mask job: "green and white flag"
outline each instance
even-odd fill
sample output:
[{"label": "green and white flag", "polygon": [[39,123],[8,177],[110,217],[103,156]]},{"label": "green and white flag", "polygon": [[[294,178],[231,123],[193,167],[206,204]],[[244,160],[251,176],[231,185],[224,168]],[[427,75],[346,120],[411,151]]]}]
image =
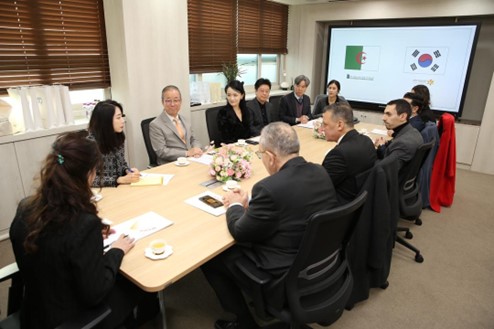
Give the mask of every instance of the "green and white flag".
[{"label": "green and white flag", "polygon": [[379,63],[380,47],[370,46],[360,46],[353,45],[349,46],[346,46],[345,65],[345,69],[350,70],[377,71],[378,71],[379,67]]}]

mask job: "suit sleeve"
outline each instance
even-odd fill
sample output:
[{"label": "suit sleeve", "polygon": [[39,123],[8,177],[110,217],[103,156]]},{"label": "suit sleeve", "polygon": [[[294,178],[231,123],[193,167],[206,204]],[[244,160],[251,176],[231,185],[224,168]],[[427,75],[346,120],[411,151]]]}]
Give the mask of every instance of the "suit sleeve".
[{"label": "suit sleeve", "polygon": [[295,117],[290,115],[290,111],[286,96],[285,96],[280,99],[279,110],[279,116],[281,120],[291,125],[295,125],[296,123],[296,119]]},{"label": "suit sleeve", "polygon": [[110,249],[105,255],[103,252],[103,240],[101,232],[101,224],[99,218],[90,215],[80,218],[80,227],[78,232],[70,247],[70,267],[73,272],[73,276],[75,281],[75,289],[88,306],[95,305],[101,302],[114,286],[116,277],[124,255],[123,251],[119,249]]},{"label": "suit sleeve", "polygon": [[259,136],[260,134],[262,124],[259,120],[259,116],[256,114],[256,110],[250,101],[247,105],[250,116],[250,132],[251,136]]},{"label": "suit sleeve", "polygon": [[325,102],[325,98],[323,97],[321,97],[316,104],[313,111],[312,116],[313,118],[317,118],[322,117],[322,113],[325,105],[324,102]]},{"label": "suit sleeve", "polygon": [[238,139],[234,138],[235,134],[233,127],[228,117],[227,110],[224,108],[218,112],[217,121],[218,127],[221,137],[221,143],[230,143],[238,141],[236,140]]},{"label": "suit sleeve", "polygon": [[340,151],[335,148],[328,153],[323,161],[323,166],[328,173],[332,181],[335,188],[346,178],[347,174],[347,168],[344,157]]},{"label": "suit sleeve", "polygon": [[269,192],[264,186],[256,185],[252,191],[253,198],[246,210],[240,205],[233,206],[228,209],[226,214],[228,229],[236,241],[241,242],[256,242],[265,240],[276,232],[278,225],[278,215],[276,210],[275,203]]},{"label": "suit sleeve", "polygon": [[186,151],[182,149],[170,148],[167,145],[167,139],[166,135],[161,127],[155,122],[151,122],[149,127],[149,131],[152,147],[156,154],[158,158],[162,160],[161,162],[168,162],[175,161],[178,157],[182,157],[186,155]]}]

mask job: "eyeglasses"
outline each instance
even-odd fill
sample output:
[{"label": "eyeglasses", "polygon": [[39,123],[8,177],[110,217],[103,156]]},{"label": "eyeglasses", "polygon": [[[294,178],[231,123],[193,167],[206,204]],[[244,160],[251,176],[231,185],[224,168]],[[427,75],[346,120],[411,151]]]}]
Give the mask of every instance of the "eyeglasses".
[{"label": "eyeglasses", "polygon": [[255,150],[255,153],[259,159],[262,159],[262,154],[266,152],[266,151],[257,150],[256,152]]},{"label": "eyeglasses", "polygon": [[181,103],[181,99],[173,99],[175,100],[170,99],[166,99],[165,101],[164,99],[164,103],[166,103],[168,105],[176,104]]}]

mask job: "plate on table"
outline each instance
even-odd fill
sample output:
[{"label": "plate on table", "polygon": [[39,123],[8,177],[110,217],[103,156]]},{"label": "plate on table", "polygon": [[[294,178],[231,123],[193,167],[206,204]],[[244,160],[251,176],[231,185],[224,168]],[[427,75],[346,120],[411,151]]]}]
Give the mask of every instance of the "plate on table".
[{"label": "plate on table", "polygon": [[145,257],[146,257],[153,260],[157,260],[164,259],[168,257],[173,253],[173,249],[172,246],[168,245],[165,248],[165,252],[162,254],[157,255],[153,253],[151,248],[145,248]]},{"label": "plate on table", "polygon": [[183,167],[187,166],[191,163],[188,161],[184,163],[178,163],[178,161],[175,161],[174,163],[176,166]]},{"label": "plate on table", "polygon": [[232,189],[230,189],[226,186],[228,185],[223,185],[223,187],[222,187],[225,192],[232,191],[236,189],[240,189],[241,188],[240,184],[238,184]]}]

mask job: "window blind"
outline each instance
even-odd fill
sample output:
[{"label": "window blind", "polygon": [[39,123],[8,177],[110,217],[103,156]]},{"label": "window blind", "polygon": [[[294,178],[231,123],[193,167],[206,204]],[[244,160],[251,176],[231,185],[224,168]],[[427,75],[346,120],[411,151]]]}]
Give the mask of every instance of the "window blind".
[{"label": "window blind", "polygon": [[61,84],[68,85],[70,89],[104,88],[110,86],[110,75],[107,50],[102,0],[3,0],[0,9],[0,93],[6,93],[6,88],[23,85],[48,84]]},{"label": "window blind", "polygon": [[236,0],[188,0],[188,23],[189,45],[189,59],[190,73],[201,73],[222,71],[222,63],[236,62]]},{"label": "window blind", "polygon": [[287,54],[287,49],[288,8],[289,6],[265,0],[238,0],[238,53],[251,54]]}]

